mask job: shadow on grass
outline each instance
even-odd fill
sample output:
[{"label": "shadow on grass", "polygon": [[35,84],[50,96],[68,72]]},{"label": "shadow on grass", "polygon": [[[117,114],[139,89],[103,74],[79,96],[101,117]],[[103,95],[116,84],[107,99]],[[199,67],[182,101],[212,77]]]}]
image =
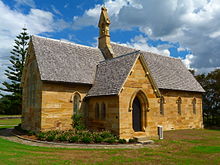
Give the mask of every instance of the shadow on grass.
[{"label": "shadow on grass", "polygon": [[7,137],[15,136],[12,134],[12,129],[14,128],[10,128],[5,127],[1,128],[0,129],[0,136]]}]

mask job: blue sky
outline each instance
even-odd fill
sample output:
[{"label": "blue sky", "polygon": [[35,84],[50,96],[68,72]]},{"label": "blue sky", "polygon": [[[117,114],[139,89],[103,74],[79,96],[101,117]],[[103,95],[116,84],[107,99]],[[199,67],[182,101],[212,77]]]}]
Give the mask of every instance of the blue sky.
[{"label": "blue sky", "polygon": [[8,60],[15,36],[21,32],[22,27],[26,26],[30,34],[68,41],[90,46],[97,46],[98,29],[97,26],[101,6],[105,5],[108,10],[111,21],[110,31],[111,35],[111,40],[115,42],[139,49],[177,58],[181,58],[185,65],[189,68],[195,69],[198,73],[210,71],[220,67],[220,0],[214,0],[146,0],[85,0],[83,1],[77,0],[0,0],[0,37],[0,82],[7,80],[3,73],[9,64]]}]

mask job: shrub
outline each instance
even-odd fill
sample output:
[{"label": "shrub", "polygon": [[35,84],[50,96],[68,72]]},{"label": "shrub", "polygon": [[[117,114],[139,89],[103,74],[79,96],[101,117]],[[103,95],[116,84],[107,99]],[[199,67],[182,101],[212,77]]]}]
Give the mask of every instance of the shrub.
[{"label": "shrub", "polygon": [[112,144],[112,143],[116,142],[116,138],[107,138],[103,140],[105,141],[104,142]]},{"label": "shrub", "polygon": [[54,141],[55,139],[55,135],[48,135],[46,138],[47,141]]},{"label": "shrub", "polygon": [[129,143],[136,143],[138,141],[135,139],[129,139]]},{"label": "shrub", "polygon": [[126,140],[124,139],[119,139],[118,142],[122,144],[125,144],[126,142]]},{"label": "shrub", "polygon": [[93,142],[93,139],[92,138],[88,136],[84,136],[83,138],[82,136],[81,142],[85,143],[89,143]]},{"label": "shrub", "polygon": [[[116,136],[115,136],[108,131],[98,132],[93,132],[86,130],[80,130],[76,131],[72,130],[65,131],[53,130],[55,131],[41,132],[36,135],[38,139],[42,140],[53,141],[68,141],[72,143],[78,142],[87,143],[99,143],[104,142],[109,143],[113,143],[118,142]],[[118,141],[119,142],[122,143],[123,143],[127,142],[123,139],[122,139]]]},{"label": "shrub", "polygon": [[114,136],[111,132],[107,131],[102,131],[104,132],[100,132],[100,136],[104,139],[109,138],[113,138]]},{"label": "shrub", "polygon": [[78,142],[79,142],[79,136],[72,136],[69,138],[69,142],[73,143]]},{"label": "shrub", "polygon": [[28,133],[27,131],[28,135],[35,135],[35,132],[33,131],[28,131]]},{"label": "shrub", "polygon": [[103,142],[104,139],[100,136],[99,135],[95,135],[94,137],[94,141],[95,143],[99,143]]},{"label": "shrub", "polygon": [[72,124],[74,129],[79,130],[84,130],[85,128],[85,126],[83,122],[83,118],[82,115],[78,114],[74,114],[72,117],[73,123],[74,124]]},{"label": "shrub", "polygon": [[37,138],[40,140],[45,140],[46,137],[46,133],[44,132],[39,132],[41,133],[37,134]]},{"label": "shrub", "polygon": [[61,141],[67,141],[67,134],[61,134],[57,136],[56,139],[56,140]]}]

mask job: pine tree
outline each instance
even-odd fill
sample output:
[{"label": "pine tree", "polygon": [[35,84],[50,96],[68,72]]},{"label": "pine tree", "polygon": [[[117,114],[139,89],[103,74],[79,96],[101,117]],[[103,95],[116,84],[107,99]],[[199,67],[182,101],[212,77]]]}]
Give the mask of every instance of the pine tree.
[{"label": "pine tree", "polygon": [[5,75],[6,75],[8,79],[9,80],[4,82],[1,84],[5,87],[0,89],[1,90],[7,93],[8,94],[1,94],[5,101],[5,104],[2,105],[5,113],[10,114],[20,114],[21,112],[22,93],[22,89],[20,85],[21,83],[22,72],[23,70],[25,59],[26,54],[29,40],[29,36],[26,28],[23,28],[21,33],[17,36],[16,35],[15,44],[11,52],[10,60],[9,60],[11,65],[5,70]]}]

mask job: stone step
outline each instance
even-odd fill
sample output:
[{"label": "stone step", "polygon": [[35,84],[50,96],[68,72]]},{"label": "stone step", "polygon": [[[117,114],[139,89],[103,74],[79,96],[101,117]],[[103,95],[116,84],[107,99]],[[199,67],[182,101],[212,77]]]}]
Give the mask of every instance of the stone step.
[{"label": "stone step", "polygon": [[139,137],[134,137],[134,138],[138,143],[145,144],[152,144],[155,142],[153,140],[149,140],[146,136],[137,136]]},{"label": "stone step", "polygon": [[144,141],[138,141],[138,143],[145,144],[154,144],[154,141],[152,140],[146,140]]},{"label": "stone step", "polygon": [[146,136],[146,132],[140,132],[142,131],[138,132],[134,132],[134,137],[142,137]]},{"label": "stone step", "polygon": [[138,141],[143,141],[150,140],[145,136],[135,136],[134,139]]}]

